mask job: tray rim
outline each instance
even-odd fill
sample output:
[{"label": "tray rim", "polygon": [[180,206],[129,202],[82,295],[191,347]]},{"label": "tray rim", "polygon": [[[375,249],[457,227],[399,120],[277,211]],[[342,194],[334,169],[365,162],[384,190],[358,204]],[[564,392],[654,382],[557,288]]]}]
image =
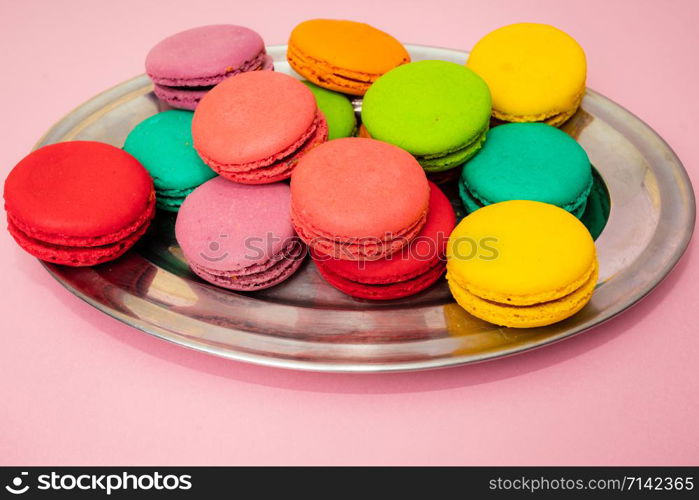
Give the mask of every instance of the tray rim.
[{"label": "tray rim", "polygon": [[[494,354],[464,354],[413,361],[399,361],[390,363],[309,361],[304,359],[272,357],[246,352],[215,347],[128,315],[99,302],[73,287],[54,272],[52,264],[39,261],[62,286],[85,302],[117,320],[151,335],[185,347],[233,360],[280,368],[319,372],[364,373],[403,372],[451,367],[494,360],[537,349],[577,335],[609,320],[631,308],[656,288],[672,271],[680,260],[690,243],[696,222],[696,199],[691,180],[681,161],[668,142],[643,120],[626,108],[607,97],[587,87],[586,93],[613,105],[639,124],[665,147],[679,177],[678,183],[687,187],[689,216],[683,232],[672,253],[643,290],[632,295],[613,313],[586,322],[537,343],[504,349]],[[123,100],[136,90],[124,93],[122,88],[136,86],[140,89],[149,80],[144,73],[110,87],[82,103],[66,114],[45,132],[33,147],[35,149],[42,146],[50,136],[57,134],[78,111],[86,117],[79,122],[85,122],[97,111],[104,111],[104,105],[98,105],[99,101],[118,91]],[[414,44],[404,44],[408,50],[425,50],[438,51],[459,58],[467,57],[468,52],[462,50]],[[270,53],[286,51],[286,45],[271,45],[266,47]],[[118,100],[109,104],[115,108],[118,104]]]}]

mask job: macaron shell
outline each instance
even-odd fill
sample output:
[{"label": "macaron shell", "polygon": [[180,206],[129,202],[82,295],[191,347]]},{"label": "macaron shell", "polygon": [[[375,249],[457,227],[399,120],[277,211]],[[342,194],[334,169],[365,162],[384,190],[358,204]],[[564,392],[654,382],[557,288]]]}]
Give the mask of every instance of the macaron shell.
[{"label": "macaron shell", "polygon": [[399,65],[409,62],[410,57],[405,48],[395,38],[367,24],[342,20],[315,19],[303,22],[296,26],[290,36],[287,57],[292,68],[307,79],[325,88],[355,95],[363,95],[368,87],[379,76]]},{"label": "macaron shell", "polygon": [[569,294],[555,300],[528,306],[518,306],[494,302],[480,297],[469,292],[452,279],[448,279],[450,289],[457,303],[472,315],[494,324],[507,327],[522,328],[528,328],[545,326],[556,323],[565,319],[580,311],[591,299],[595,288],[598,276],[598,267],[596,261],[587,281]]},{"label": "macaron shell", "polygon": [[72,141],[45,146],[33,152],[18,163],[10,173],[5,182],[4,195],[7,213],[25,230],[47,242],[82,246],[87,242],[111,243],[123,239],[134,227],[141,224],[154,200],[153,183],[147,171],[133,156],[111,145],[87,141]]},{"label": "macaron shell", "polygon": [[246,73],[227,79],[210,91],[201,101],[195,112],[192,128],[195,148],[204,159],[208,158],[223,164],[243,164],[266,160],[294,145],[307,133],[316,118],[317,107],[312,92],[297,80],[285,74],[265,71]]},{"label": "macaron shell", "polygon": [[572,293],[589,280],[595,266],[596,254],[593,240],[584,225],[570,213],[553,205],[532,201],[516,200],[489,205],[469,215],[460,222],[450,236],[447,252],[448,260],[447,266],[448,278],[469,292],[483,299],[512,305],[525,306],[555,300]]},{"label": "macaron shell", "polygon": [[537,121],[550,120],[554,126],[562,123],[578,108],[585,90],[586,62],[584,51],[574,39],[562,31],[549,25],[529,23],[519,23],[499,28],[482,38],[474,47],[469,56],[467,66],[481,76],[490,88],[493,101],[493,113],[496,118],[508,121]]},{"label": "macaron shell", "polygon": [[201,86],[212,85],[219,82],[212,82],[211,78],[221,78],[253,60],[258,60],[259,66],[264,65],[264,43],[259,34],[245,27],[232,25],[211,25],[194,28],[177,33],[161,41],[151,49],[146,58],[146,71],[155,83],[171,86]]},{"label": "macaron shell", "polygon": [[418,61],[394,69],[383,76],[367,91],[362,107],[362,121],[368,132],[373,138],[399,146],[416,156],[441,156],[463,149],[478,139],[488,129],[491,112],[490,94],[486,83],[472,71],[460,65],[444,61]]},{"label": "macaron shell", "polygon": [[531,200],[553,204],[581,217],[592,186],[592,169],[586,152],[573,138],[557,128],[541,123],[503,124],[489,131],[487,140],[481,152],[464,165],[460,187],[464,204],[472,211],[479,206],[510,200]]},{"label": "macaron shell", "polygon": [[176,239],[189,263],[213,271],[221,271],[242,274],[249,270],[260,271],[259,267],[248,269],[252,266],[263,266],[278,255],[290,241],[296,239],[289,215],[290,195],[289,187],[285,184],[247,185],[233,183],[219,176],[199,186],[186,198],[179,211],[175,226]]},{"label": "macaron shell", "polygon": [[429,198],[429,186],[423,170],[411,155],[395,146],[370,139],[356,138],[344,138],[328,142],[317,147],[302,158],[292,176],[291,185],[293,210],[298,217],[331,236],[355,238],[359,237],[385,239],[387,233],[400,234],[426,217]]}]

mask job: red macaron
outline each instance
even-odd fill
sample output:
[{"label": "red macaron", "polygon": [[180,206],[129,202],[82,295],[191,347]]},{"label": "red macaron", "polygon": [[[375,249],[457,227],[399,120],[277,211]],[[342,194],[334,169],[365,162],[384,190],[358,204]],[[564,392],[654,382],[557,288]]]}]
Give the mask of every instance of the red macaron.
[{"label": "red macaron", "polygon": [[88,266],[115,259],[127,251],[145,232],[154,214],[155,200],[153,181],[144,167],[131,155],[111,145],[88,141],[73,141],[46,146],[31,153],[15,166],[5,181],[4,195],[9,231],[23,249],[42,260],[72,266]]},{"label": "red macaron", "polygon": [[416,238],[398,252],[380,260],[366,261],[352,261],[344,259],[334,259],[317,252],[311,254],[321,274],[329,284],[349,295],[360,298],[378,300],[398,299],[418,293],[435,283],[444,273],[446,262],[444,256],[448,238],[456,223],[455,213],[447,197],[434,183],[430,182],[429,210],[426,223]]},{"label": "red macaron", "polygon": [[192,124],[193,144],[203,161],[221,176],[238,183],[251,184],[271,183],[288,178],[301,157],[316,146],[326,141],[328,133],[327,121],[318,109],[313,93],[299,81],[289,75],[267,71],[253,71],[228,78],[209,91],[196,108]]}]

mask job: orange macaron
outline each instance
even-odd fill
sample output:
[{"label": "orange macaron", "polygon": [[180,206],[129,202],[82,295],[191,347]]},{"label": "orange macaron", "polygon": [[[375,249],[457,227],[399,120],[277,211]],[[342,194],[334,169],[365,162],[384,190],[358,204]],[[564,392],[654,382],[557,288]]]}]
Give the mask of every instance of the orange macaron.
[{"label": "orange macaron", "polygon": [[410,62],[410,56],[401,43],[390,35],[367,24],[343,20],[313,19],[301,23],[295,27],[291,34],[288,44],[287,58],[293,70],[319,86],[352,95],[364,95],[371,84],[383,74],[400,65]]}]

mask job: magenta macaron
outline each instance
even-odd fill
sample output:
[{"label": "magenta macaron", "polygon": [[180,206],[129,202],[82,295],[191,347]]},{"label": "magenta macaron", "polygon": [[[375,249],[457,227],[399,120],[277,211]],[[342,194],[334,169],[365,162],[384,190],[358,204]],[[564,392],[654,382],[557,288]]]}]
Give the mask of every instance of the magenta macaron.
[{"label": "magenta macaron", "polygon": [[193,272],[206,281],[225,288],[240,291],[251,291],[264,289],[278,284],[290,277],[300,266],[306,253],[305,246],[294,232],[290,217],[290,187],[283,183],[260,185],[247,185],[230,182],[220,176],[206,182],[194,190],[185,200],[179,210],[175,227],[176,238],[186,260]]},{"label": "magenta macaron", "polygon": [[272,59],[266,52],[263,40],[258,33],[246,27],[231,25],[209,25],[191,29],[174,34],[155,45],[148,53],[145,64],[147,74],[154,84],[154,92],[158,98],[175,108],[194,110],[201,99],[211,88],[227,78],[244,72],[273,69]]}]

